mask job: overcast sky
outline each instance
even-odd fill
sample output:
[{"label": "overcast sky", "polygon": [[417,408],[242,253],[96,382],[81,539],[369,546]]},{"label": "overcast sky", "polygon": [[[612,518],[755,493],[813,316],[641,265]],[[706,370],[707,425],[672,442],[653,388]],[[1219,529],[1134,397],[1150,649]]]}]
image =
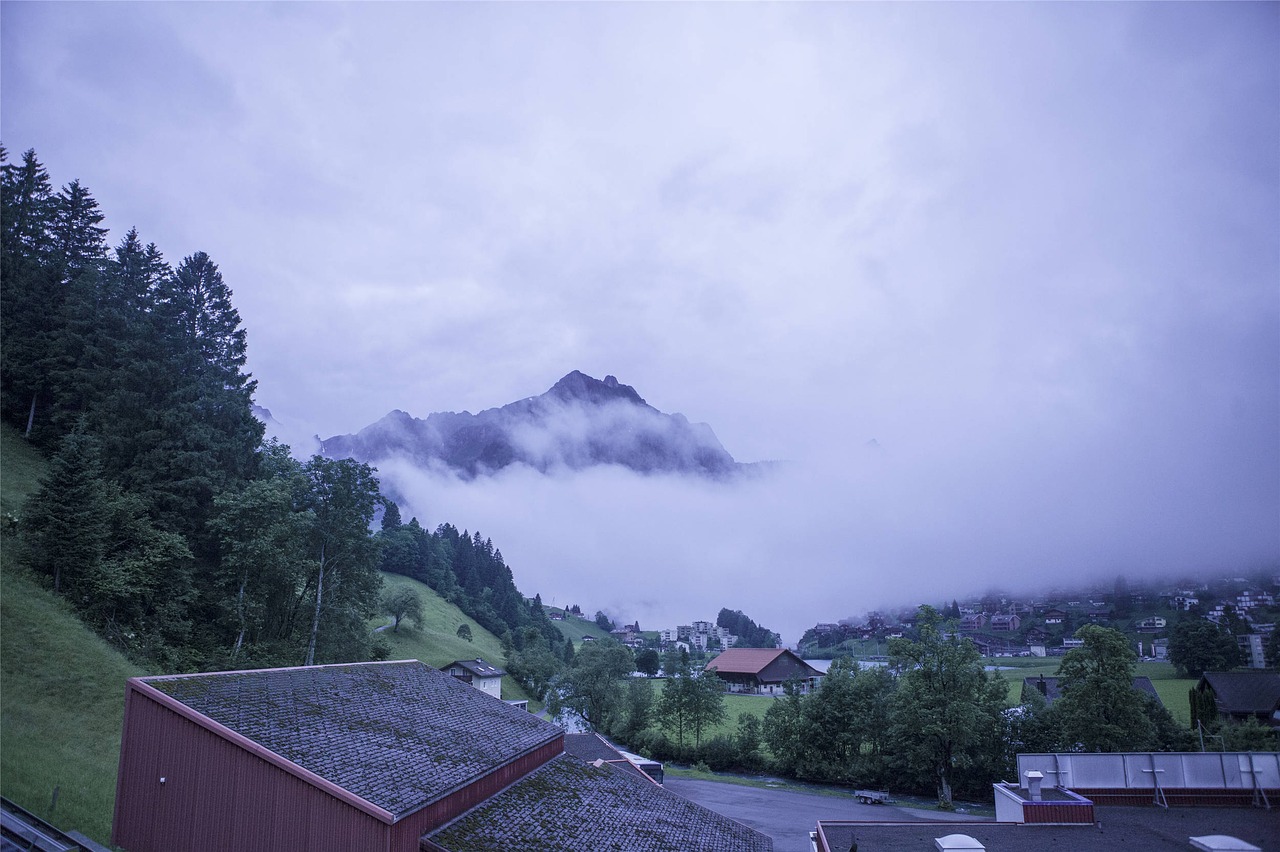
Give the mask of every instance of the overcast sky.
[{"label": "overcast sky", "polygon": [[572,369],[630,384],[655,407],[708,423],[738,461],[790,460],[776,478],[733,488],[605,470],[546,479],[521,470],[469,485],[399,472],[423,522],[480,529],[501,547],[522,591],[663,626],[740,608],[793,641],[805,627],[885,604],[931,602],[987,588],[1280,568],[1280,4],[494,4],[2,3],[0,134],[12,157],[33,146],[59,186],[79,177],[103,206],[114,244],[131,225],[175,262],[200,249],[218,262],[247,328],[258,397],[293,437],[353,432],[391,411],[479,410],[543,392]]}]

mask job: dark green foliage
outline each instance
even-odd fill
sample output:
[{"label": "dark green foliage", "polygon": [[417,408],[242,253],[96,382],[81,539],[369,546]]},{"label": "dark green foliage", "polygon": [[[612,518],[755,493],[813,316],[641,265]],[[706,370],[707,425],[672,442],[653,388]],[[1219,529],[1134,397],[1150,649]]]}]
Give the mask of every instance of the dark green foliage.
[{"label": "dark green foliage", "polygon": [[308,659],[362,659],[370,652],[366,619],[378,603],[377,544],[367,533],[378,491],[371,469],[318,460],[300,466],[283,447],[261,445],[263,428],[251,412],[254,383],[245,371],[246,335],[217,266],[204,252],[193,253],[172,271],[157,248],[130,230],[111,255],[106,251],[102,212],[87,188],[75,180],[56,193],[33,151],[13,166],[0,146],[0,416],[17,426],[33,444],[54,455],[44,488],[23,507],[21,559],[75,606],[83,619],[131,656],[161,670],[289,664]]},{"label": "dark green foliage", "polygon": [[918,641],[903,639],[890,641],[890,663],[900,672],[892,703],[889,736],[893,753],[902,770],[922,782],[933,780],[941,807],[951,808],[953,785],[966,782],[970,775],[989,777],[990,767],[982,764],[1000,751],[1003,713],[1007,687],[1003,678],[987,674],[971,641],[942,638],[941,618],[931,606],[920,607]]},{"label": "dark green foliage", "polygon": [[1193,617],[1182,620],[1175,626],[1169,641],[1169,659],[1185,677],[1200,678],[1205,671],[1226,671],[1240,665],[1240,651],[1234,635],[1205,619]]},{"label": "dark green foliage", "polygon": [[775,648],[779,642],[779,635],[759,625],[740,611],[722,608],[717,617],[717,626],[727,629],[732,634],[738,636],[736,647],[765,648]]},{"label": "dark green foliage", "polygon": [[805,714],[803,700],[796,683],[786,683],[784,696],[775,700],[767,712],[763,723],[763,739],[773,756],[778,769],[781,773],[797,777],[808,777],[811,735],[810,724]]},{"label": "dark green foliage", "polygon": [[636,652],[636,670],[652,677],[657,675],[660,665],[660,660],[658,652],[652,648],[645,648]]},{"label": "dark green foliage", "polygon": [[1096,625],[1084,625],[1074,635],[1084,641],[1084,646],[1067,651],[1057,671],[1062,683],[1062,696],[1053,706],[1063,744],[1067,750],[1100,751],[1105,752],[1150,750],[1158,746],[1157,733],[1142,696],[1132,685],[1133,671],[1136,656],[1122,633]]},{"label": "dark green foliage", "polygon": [[401,586],[384,593],[382,600],[382,611],[394,618],[393,632],[397,632],[402,619],[408,618],[415,626],[421,626],[423,611],[421,598],[411,589],[405,586]]},{"label": "dark green foliage", "polygon": [[464,623],[459,626],[456,632],[456,636],[469,642],[473,641],[473,635],[470,626]]},{"label": "dark green foliage", "polygon": [[595,730],[609,732],[614,724],[623,721],[627,680],[634,667],[634,660],[630,649],[611,639],[604,639],[584,645],[577,653],[574,664],[565,671],[560,682],[563,705],[574,711]]}]

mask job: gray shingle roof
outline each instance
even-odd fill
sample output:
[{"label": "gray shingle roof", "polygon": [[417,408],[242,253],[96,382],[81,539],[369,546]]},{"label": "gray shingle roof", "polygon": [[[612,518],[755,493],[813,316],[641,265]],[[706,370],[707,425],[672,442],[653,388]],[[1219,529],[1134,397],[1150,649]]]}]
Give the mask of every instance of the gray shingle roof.
[{"label": "gray shingle roof", "polygon": [[542,852],[607,852],[671,852],[772,852],[771,838],[609,764],[596,768],[564,753],[429,837],[433,842],[456,852],[482,852],[536,849]]},{"label": "gray shingle roof", "polygon": [[1239,713],[1270,713],[1280,705],[1280,672],[1250,671],[1204,672],[1203,679],[1212,687],[1220,712]]},{"label": "gray shingle roof", "polygon": [[477,658],[473,660],[457,660],[444,667],[444,670],[449,670],[455,666],[460,667],[470,672],[473,676],[482,677],[499,677],[506,674],[504,670],[487,663],[482,659]]},{"label": "gray shingle roof", "polygon": [[279,755],[399,817],[416,810],[526,752],[562,735],[558,728],[417,661],[315,667],[144,678],[143,682]]}]

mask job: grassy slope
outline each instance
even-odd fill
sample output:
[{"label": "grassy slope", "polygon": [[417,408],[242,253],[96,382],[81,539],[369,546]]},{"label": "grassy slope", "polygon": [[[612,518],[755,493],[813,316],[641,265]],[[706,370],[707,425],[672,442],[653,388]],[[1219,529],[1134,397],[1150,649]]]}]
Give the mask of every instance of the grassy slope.
[{"label": "grassy slope", "polygon": [[609,636],[608,632],[603,630],[592,620],[579,618],[567,613],[563,621],[552,622],[568,640],[573,642],[576,647],[580,647],[585,636],[591,636],[596,639],[601,639]]},{"label": "grassy slope", "polygon": [[[416,592],[423,603],[423,618],[421,628],[415,628],[409,621],[402,621],[398,631],[394,632],[389,627],[379,633],[391,647],[390,659],[417,659],[435,667],[441,667],[455,660],[481,658],[494,665],[503,666],[505,660],[500,640],[452,604],[442,598],[429,586],[407,577],[391,574],[383,574],[384,587],[388,589],[405,586]],[[508,676],[503,679],[502,693],[504,699],[528,699],[528,695]],[[462,623],[469,625],[473,638],[470,643],[455,634]]]},{"label": "grassy slope", "polygon": [[[0,560],[0,791],[7,797],[64,829],[76,829],[103,843],[109,840],[115,789],[126,678],[144,674],[82,624],[65,603],[13,566],[12,539],[4,540]],[[16,511],[34,486],[44,462],[6,425],[0,435],[0,494],[5,512]],[[56,808],[50,808],[55,787],[60,791]]]}]

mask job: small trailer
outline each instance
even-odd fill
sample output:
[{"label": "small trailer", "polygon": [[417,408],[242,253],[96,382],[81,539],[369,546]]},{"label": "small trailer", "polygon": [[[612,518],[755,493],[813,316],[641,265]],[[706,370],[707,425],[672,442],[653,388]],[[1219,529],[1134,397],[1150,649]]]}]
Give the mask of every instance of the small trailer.
[{"label": "small trailer", "polygon": [[887,804],[893,801],[887,792],[868,790],[856,790],[854,794],[855,798],[860,802],[864,804]]}]

